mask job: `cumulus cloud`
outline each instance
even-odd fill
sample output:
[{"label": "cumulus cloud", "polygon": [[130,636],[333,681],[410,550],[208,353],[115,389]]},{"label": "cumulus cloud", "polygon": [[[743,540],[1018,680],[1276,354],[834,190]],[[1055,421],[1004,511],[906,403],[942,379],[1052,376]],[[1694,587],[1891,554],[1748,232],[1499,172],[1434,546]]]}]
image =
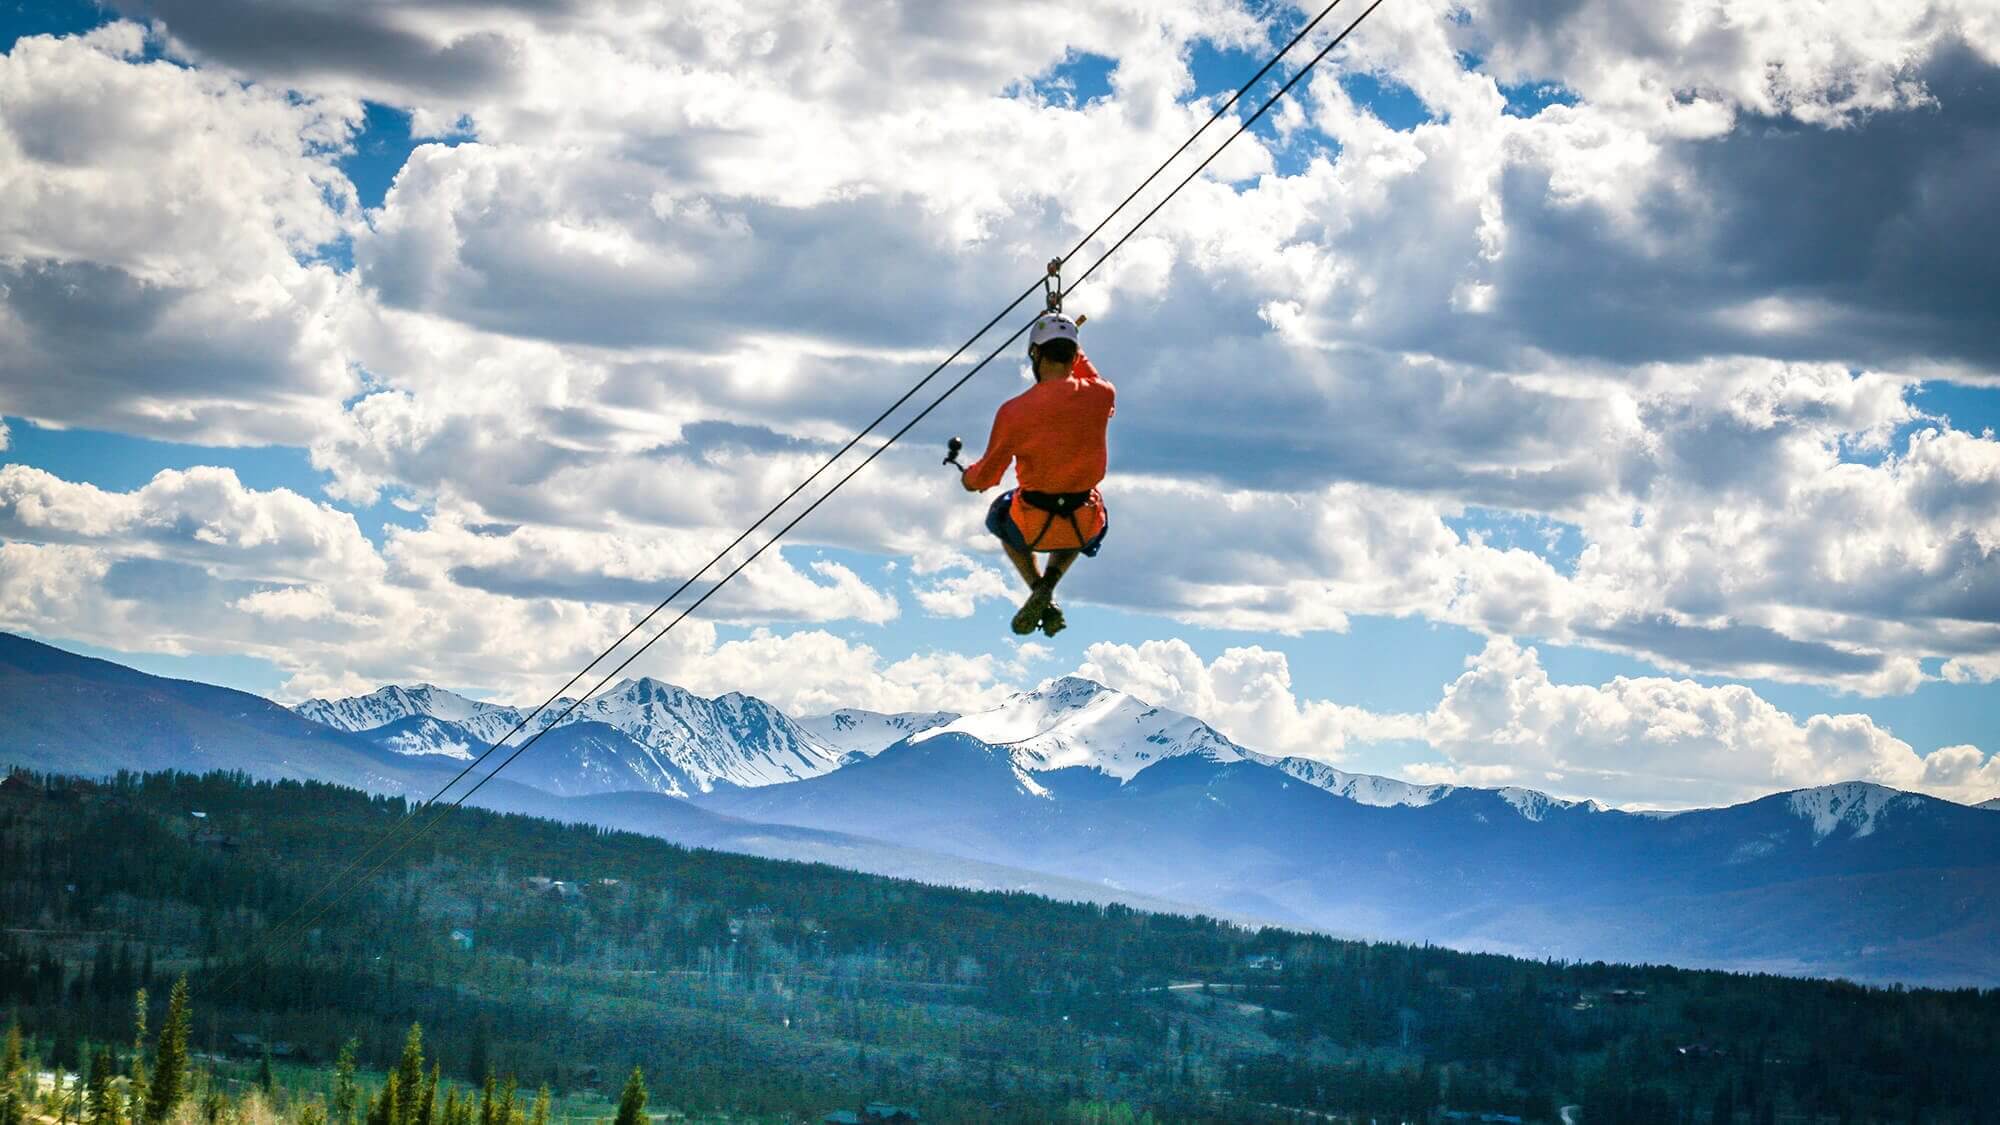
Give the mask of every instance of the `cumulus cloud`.
[{"label": "cumulus cloud", "polygon": [[1257,647],[1231,648],[1209,663],[1180,640],[1092,645],[1078,671],[1145,699],[1204,718],[1237,742],[1254,750],[1339,762],[1356,746],[1391,740],[1422,740],[1445,757],[1444,763],[1414,763],[1406,773],[1416,781],[1484,786],[1521,785],[1568,797],[1653,807],[1694,807],[1751,800],[1774,791],[1860,779],[1973,804],[2000,791],[2000,760],[1966,744],[1921,754],[1863,714],[1818,714],[1800,720],[1741,685],[1710,686],[1665,677],[1619,677],[1601,685],[1552,682],[1534,648],[1496,637],[1467,661],[1467,671],[1444,687],[1438,703],[1424,714],[1385,714],[1297,695],[1285,655]]},{"label": "cumulus cloud", "polygon": [[[11,562],[0,580],[0,626],[128,650],[226,652],[262,657],[293,676],[292,687],[308,693],[411,678],[530,694],[562,679],[607,647],[697,564],[686,562],[710,546],[666,538],[529,528],[469,527],[448,515],[420,529],[396,529],[379,552],[347,513],[284,490],[248,490],[230,470],[207,467],[161,473],[139,490],[115,492],[12,464],[0,469],[0,531]],[[889,621],[900,611],[895,598],[834,561],[809,558],[802,567],[776,551],[757,561],[680,630],[714,641],[713,621]],[[680,600],[684,607],[710,587],[705,583]]]},{"label": "cumulus cloud", "polygon": [[823,713],[847,706],[890,712],[946,709],[967,712],[996,706],[1020,688],[1038,651],[1028,646],[1003,654],[936,651],[888,661],[875,648],[814,629],[781,633],[758,629],[749,638],[696,645],[678,660],[658,664],[660,675],[710,695],[738,689],[761,697],[796,716]]},{"label": "cumulus cloud", "polygon": [[[396,498],[431,515],[426,528],[314,570],[244,539],[182,542],[146,523],[169,499],[72,495],[64,518],[49,482],[17,481],[10,536],[99,552],[124,583],[266,582],[203,594],[252,619],[319,631],[327,667],[351,660],[339,641],[423,589],[454,644],[488,636],[457,614],[542,615],[574,631],[576,650],[726,543],[1107,208],[1214,105],[1194,93],[1188,55],[1200,40],[1259,53],[1275,41],[1246,4],[1132,2],[1049,15],[1037,6],[684,5],[644,12],[593,0],[323,4],[119,0],[186,67],[144,60],[133,22],[74,39],[23,39],[0,67],[0,345],[23,366],[0,389],[4,412],[184,440],[308,443],[338,502]],[[1991,127],[2000,26],[1981,5],[1759,2],[1721,17],[1701,3],[1448,4],[1390,4],[1287,104],[1276,130],[1247,138],[1071,300],[1094,317],[1086,343],[1119,385],[1111,543],[1065,587],[1077,597],[1195,624],[1289,632],[1345,628],[1353,614],[1410,616],[1633,653],[1670,668],[1904,692],[1938,660],[1947,679],[1990,680],[1996,657],[1993,440],[1918,423],[1908,400],[1914,374],[1993,378],[1994,213],[1982,200],[2000,144]],[[988,551],[976,502],[948,487],[932,455],[895,450],[790,541],[902,557]],[[734,621],[889,621],[894,597],[795,548],[759,563],[714,607]],[[334,164],[359,122],[362,96],[414,109],[417,133],[469,141],[418,148],[381,207],[363,213]],[[1005,572],[974,561],[917,572],[910,591],[924,613],[955,618],[1008,595]],[[1583,543],[1573,558],[1500,545],[1465,524],[1475,508],[1560,523]],[[1110,95],[1081,106],[1034,90],[1073,51],[1114,59]],[[1019,359],[1011,357],[909,440],[980,431]],[[1394,129],[1353,92],[1359,74],[1414,95],[1430,120]],[[371,566],[389,576],[372,600],[332,576]],[[309,259],[340,238],[353,239],[352,271]],[[1523,107],[1522,86],[1547,84],[1558,104]]]},{"label": "cumulus cloud", "polygon": [[1860,779],[1964,801],[1982,800],[2000,786],[2000,765],[1970,746],[1944,748],[1923,756],[1864,714],[1814,715],[1800,721],[1741,685],[1710,686],[1659,677],[1619,677],[1603,685],[1554,684],[1533,649],[1497,637],[1467,663],[1467,671],[1451,684],[1426,719],[1426,739],[1449,758],[1449,765],[1418,765],[1411,772],[1421,781],[1522,785],[1613,802],[1681,807],[1749,799],[1776,790]]},{"label": "cumulus cloud", "polygon": [[0,348],[8,353],[10,378],[0,384],[0,411],[49,421],[208,443],[302,442],[311,436],[358,383],[348,366],[338,326],[353,283],[329,266],[301,260],[349,230],[354,191],[332,163],[359,119],[359,105],[288,96],[203,71],[139,59],[144,37],[136,25],[117,22],[81,38],[24,37],[0,61]]},{"label": "cumulus cloud", "polygon": [[912,594],[925,612],[935,617],[964,618],[972,616],[982,602],[990,600],[1009,602],[1024,594],[1019,588],[1019,580],[956,551],[939,552],[929,551],[918,555],[911,573],[926,581],[912,582]]},{"label": "cumulus cloud", "polygon": [[1172,639],[1129,645],[1101,642],[1090,645],[1077,673],[1154,703],[1201,718],[1238,743],[1261,752],[1339,761],[1349,743],[1422,738],[1423,726],[1419,716],[1377,713],[1328,701],[1300,699],[1292,687],[1289,662],[1285,654],[1255,646],[1226,649],[1214,662],[1204,662],[1184,640]]},{"label": "cumulus cloud", "polygon": [[[403,572],[431,587],[454,587],[523,599],[546,598],[594,604],[652,606],[727,546],[719,534],[701,537],[595,533],[541,527],[473,528],[445,519],[432,521],[425,529],[398,534],[386,553]],[[870,586],[847,567],[825,559],[812,560],[803,571],[793,565],[783,550],[772,550],[745,565],[741,573],[701,606],[704,617],[722,620],[858,620],[872,624],[888,622],[899,612],[894,598]],[[708,571],[681,599],[683,606],[709,594],[717,581],[748,560],[749,549],[737,549]]]},{"label": "cumulus cloud", "polygon": [[138,491],[119,493],[61,479],[39,469],[18,465],[0,466],[0,536],[50,543],[104,545],[125,554],[182,562],[240,578],[297,578],[362,582],[380,581],[385,569],[351,515],[284,489],[257,492],[243,486],[231,469],[210,467],[162,471]]}]

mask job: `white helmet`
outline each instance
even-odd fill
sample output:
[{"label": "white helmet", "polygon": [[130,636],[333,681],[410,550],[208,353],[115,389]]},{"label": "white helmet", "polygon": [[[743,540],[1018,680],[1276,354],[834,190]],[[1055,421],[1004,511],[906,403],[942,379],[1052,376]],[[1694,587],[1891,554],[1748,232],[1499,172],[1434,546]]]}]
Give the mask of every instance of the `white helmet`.
[{"label": "white helmet", "polygon": [[1029,341],[1030,347],[1038,347],[1053,340],[1065,339],[1074,342],[1078,341],[1078,327],[1075,321],[1059,313],[1052,312],[1039,317],[1032,327]]}]

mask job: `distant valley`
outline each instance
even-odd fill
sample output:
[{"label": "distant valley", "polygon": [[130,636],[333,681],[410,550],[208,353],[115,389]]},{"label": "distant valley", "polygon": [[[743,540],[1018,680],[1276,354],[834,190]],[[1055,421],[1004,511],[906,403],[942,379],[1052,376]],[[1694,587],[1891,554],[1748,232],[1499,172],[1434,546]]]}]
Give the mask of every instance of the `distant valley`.
[{"label": "distant valley", "polygon": [[[709,700],[656,680],[628,679],[577,709],[474,797],[473,804],[647,832],[680,842],[972,886],[1006,887],[1388,938],[1561,959],[1639,961],[1944,985],[2000,985],[2000,815],[1858,781],[1670,816],[1618,811],[1526,790],[1420,786],[1242,748],[1201,721],[1085,680],[1065,677],[985,713],[884,715],[853,709],[797,718],[740,693]],[[245,693],[156,677],[0,634],[0,762],[80,774],[171,768],[315,778],[426,798],[522,721],[522,713],[426,685],[389,687],[354,699],[312,700],[291,711]],[[508,753],[546,720],[511,738]]]}]

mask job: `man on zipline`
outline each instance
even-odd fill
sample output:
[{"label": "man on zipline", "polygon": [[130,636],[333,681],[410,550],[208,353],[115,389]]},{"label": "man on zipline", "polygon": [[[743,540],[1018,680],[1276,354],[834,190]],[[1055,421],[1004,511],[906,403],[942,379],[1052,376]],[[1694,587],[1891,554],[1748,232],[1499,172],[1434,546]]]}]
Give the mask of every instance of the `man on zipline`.
[{"label": "man on zipline", "polygon": [[[1031,330],[1028,353],[1036,384],[1000,406],[984,455],[962,471],[962,485],[969,491],[982,491],[1000,485],[1010,461],[1016,464],[1017,488],[1001,494],[987,511],[986,527],[1001,540],[1007,556],[1029,587],[1029,596],[1012,620],[1013,633],[1054,635],[1065,627],[1063,614],[1052,598],[1057,584],[1079,554],[1096,556],[1108,527],[1107,512],[1097,488],[1107,469],[1106,430],[1114,411],[1115,390],[1079,351],[1077,323],[1055,311],[1041,316]],[[1049,555],[1045,571],[1037,566],[1037,552]]]}]

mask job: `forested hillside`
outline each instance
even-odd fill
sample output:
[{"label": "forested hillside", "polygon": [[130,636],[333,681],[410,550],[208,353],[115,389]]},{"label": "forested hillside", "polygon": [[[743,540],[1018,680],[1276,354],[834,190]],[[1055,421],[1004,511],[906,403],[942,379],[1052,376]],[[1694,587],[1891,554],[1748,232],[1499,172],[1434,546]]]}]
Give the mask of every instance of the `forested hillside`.
[{"label": "forested hillside", "polygon": [[1554,1122],[1565,1104],[1594,1122],[1974,1121],[1987,1119],[1991,1061],[2000,1045],[2000,993],[1876,990],[1835,983],[1631,967],[1553,964],[1329,938],[1015,895],[941,889],[817,866],[684,849],[647,837],[473,811],[454,812],[301,936],[272,929],[409,811],[402,802],[321,784],[162,774],[97,783],[14,775],[0,795],[0,1018],[18,1017],[32,1054],[80,1074],[101,1043],[130,1048],[134,990],[147,987],[159,1008],[174,977],[189,978],[194,1051],[243,1062],[279,1043],[281,1068],[330,1068],[350,1039],[362,1070],[391,1071],[415,1022],[449,1086],[507,1073],[558,1098],[613,1100],[635,1065],[644,1069],[656,1112],[727,1110],[805,1121],[876,1099],[921,1107],[926,1120],[1029,1121],[1084,1119],[1119,1103],[1170,1120],[1297,1120],[1294,1109],[1415,1121],[1453,1110]]}]

